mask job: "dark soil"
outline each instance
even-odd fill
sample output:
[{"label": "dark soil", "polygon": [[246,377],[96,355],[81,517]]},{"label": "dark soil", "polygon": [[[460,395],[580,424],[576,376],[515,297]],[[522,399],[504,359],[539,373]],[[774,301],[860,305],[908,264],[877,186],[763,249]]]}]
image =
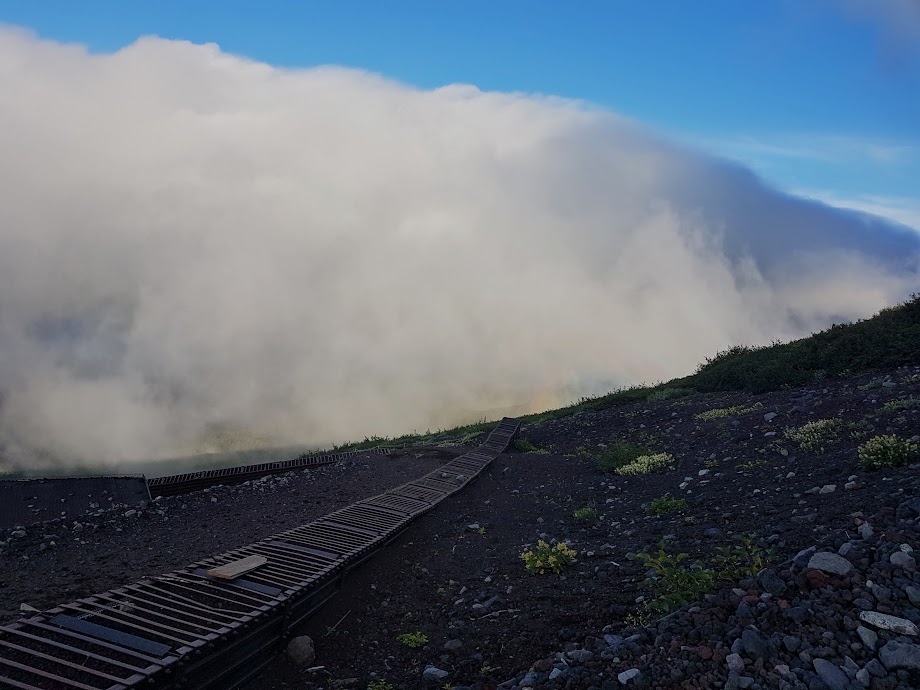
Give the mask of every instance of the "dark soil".
[{"label": "dark soil", "polygon": [[[841,381],[825,381],[808,388],[758,395],[723,393],[637,403],[523,426],[520,436],[543,452],[501,455],[474,483],[417,521],[383,552],[350,576],[339,595],[302,628],[316,642],[315,668],[295,668],[282,654],[246,687],[252,690],[352,687],[364,690],[372,680],[403,689],[447,686],[526,687],[517,682],[540,659],[546,672],[561,650],[580,647],[607,632],[623,631],[647,612],[638,599],[650,595],[635,553],[668,541],[668,549],[707,562],[719,547],[734,544],[741,533],[755,533],[759,544],[775,550],[777,563],[856,526],[852,514],[874,515],[920,493],[918,466],[869,472],[860,467],[855,448],[869,436],[892,433],[907,439],[920,433],[920,408],[886,414],[880,405],[900,397],[920,398],[920,366]],[[225,488],[195,496],[154,505],[138,517],[118,519],[59,539],[57,546],[38,551],[45,530],[30,528],[25,539],[12,538],[0,559],[0,607],[11,613],[22,600],[43,607],[186,563],[261,538],[417,476],[449,457],[450,449],[438,455],[352,461],[264,491]],[[602,473],[594,462],[608,444],[623,440],[673,455],[672,468],[642,477]],[[579,553],[575,564],[560,574],[528,575],[519,556],[539,540],[566,542]],[[818,419],[841,419],[839,432],[819,454],[785,438],[783,431]],[[568,675],[548,687],[584,688],[621,687],[610,663],[592,676]],[[666,496],[685,499],[688,507],[657,518],[645,512],[651,500]],[[705,422],[695,415],[718,407],[762,405],[751,412]],[[653,656],[655,637],[646,642],[629,664],[638,667]],[[429,641],[416,649],[399,642],[398,635],[419,632]],[[428,664],[449,674],[438,683],[422,678]],[[594,506],[597,517],[576,520],[574,510]],[[708,687],[660,681],[655,687]],[[722,687],[726,676],[714,674],[712,687]]]}]

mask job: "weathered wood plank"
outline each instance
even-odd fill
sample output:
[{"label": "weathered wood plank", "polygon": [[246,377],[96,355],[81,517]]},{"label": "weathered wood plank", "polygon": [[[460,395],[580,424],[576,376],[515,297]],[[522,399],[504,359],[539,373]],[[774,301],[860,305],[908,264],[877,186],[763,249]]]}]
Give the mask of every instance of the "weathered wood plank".
[{"label": "weathered wood plank", "polygon": [[268,562],[267,557],[259,555],[252,555],[226,564],[207,571],[210,576],[222,579],[232,580],[261,566]]}]

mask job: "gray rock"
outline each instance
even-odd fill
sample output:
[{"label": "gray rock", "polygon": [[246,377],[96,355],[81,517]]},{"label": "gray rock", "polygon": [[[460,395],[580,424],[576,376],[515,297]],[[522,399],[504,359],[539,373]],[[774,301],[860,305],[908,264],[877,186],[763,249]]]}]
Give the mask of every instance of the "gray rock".
[{"label": "gray rock", "polygon": [[832,690],[847,690],[850,682],[848,677],[841,668],[824,659],[818,658],[813,661],[814,669],[823,682]]},{"label": "gray rock", "polygon": [[864,667],[873,677],[881,678],[886,676],[886,670],[878,660],[878,659],[873,658],[866,663]]},{"label": "gray rock", "polygon": [[432,665],[428,665],[424,670],[422,675],[424,679],[432,681],[440,681],[447,677],[449,673]]},{"label": "gray rock", "polygon": [[130,510],[129,510],[124,513],[124,517],[128,517],[128,518],[136,516],[138,511],[136,510],[132,509]]},{"label": "gray rock", "polygon": [[18,529],[20,530],[15,530],[11,532],[11,536],[17,538],[22,538],[26,536],[26,531],[24,530]]},{"label": "gray rock", "polygon": [[564,674],[563,670],[559,668],[553,668],[549,675],[549,680],[554,680],[558,678]]},{"label": "gray rock", "polygon": [[308,636],[301,636],[291,639],[286,648],[288,659],[297,666],[307,666],[313,663],[315,659],[315,648],[312,639]]},{"label": "gray rock", "polygon": [[859,619],[864,622],[875,627],[891,631],[899,634],[915,636],[920,632],[915,624],[908,620],[894,616],[873,611],[862,611],[859,615]]},{"label": "gray rock", "polygon": [[888,558],[893,566],[911,569],[915,568],[916,563],[913,557],[909,554],[899,550],[891,554],[892,555]]},{"label": "gray rock", "polygon": [[639,676],[640,672],[638,668],[633,668],[622,672],[618,674],[617,678],[622,685],[626,685],[629,681]]},{"label": "gray rock", "polygon": [[865,540],[870,539],[874,535],[874,531],[871,525],[867,522],[864,522],[859,526],[858,531],[861,538]]},{"label": "gray rock", "polygon": [[920,646],[912,644],[889,641],[879,650],[879,658],[886,669],[891,670],[905,669],[908,670],[920,670]]},{"label": "gray rock", "polygon": [[793,653],[797,653],[800,648],[802,643],[800,638],[791,635],[787,635],[783,637],[783,644],[787,651]]},{"label": "gray rock", "polygon": [[778,416],[776,412],[768,412],[770,413],[766,413],[763,417],[764,421],[770,422],[771,421],[776,417]]},{"label": "gray rock", "polygon": [[915,517],[920,517],[920,497],[916,497],[900,504],[898,508],[898,515],[914,518]]},{"label": "gray rock", "polygon": [[787,585],[777,574],[773,569],[768,568],[761,570],[758,576],[758,581],[763,590],[775,596],[783,594],[787,589]]},{"label": "gray rock", "polygon": [[799,567],[806,567],[811,557],[816,551],[816,547],[812,546],[799,552],[793,559],[794,564]]},{"label": "gray rock", "polygon": [[574,649],[576,650],[568,651],[566,655],[571,659],[580,663],[583,663],[593,658],[594,654],[590,651],[585,649]]},{"label": "gray rock", "polygon": [[836,489],[836,485],[829,484],[823,486],[818,493],[821,495],[825,495],[834,492]]},{"label": "gray rock", "polygon": [[462,648],[463,644],[461,640],[454,639],[448,641],[444,644],[443,649],[447,651],[456,651]]},{"label": "gray rock", "polygon": [[836,554],[828,552],[818,552],[811,556],[808,562],[808,568],[819,570],[826,573],[841,576],[847,576],[852,570],[853,566],[848,560]]},{"label": "gray rock", "polygon": [[907,586],[904,590],[910,602],[915,606],[920,606],[920,589],[912,586]]},{"label": "gray rock", "polygon": [[753,660],[760,658],[764,659],[765,661],[769,658],[770,652],[769,646],[766,640],[761,636],[757,630],[748,628],[742,632],[742,646],[747,656]]},{"label": "gray rock", "polygon": [[863,626],[859,626],[856,631],[862,643],[868,650],[873,651],[875,650],[878,639],[878,635],[872,630]]},{"label": "gray rock", "polygon": [[[530,687],[535,685],[540,682],[540,677],[538,673],[530,671],[521,679],[520,684],[521,687]],[[446,671],[439,671],[445,675],[437,677],[439,679],[445,677],[448,675]],[[430,680],[430,678],[426,675],[425,677]],[[438,671],[433,667],[428,667]],[[429,671],[426,668],[426,673]]]},{"label": "gray rock", "polygon": [[869,687],[871,680],[871,676],[869,672],[864,668],[857,671],[855,679],[864,687]]},{"label": "gray rock", "polygon": [[744,662],[740,654],[733,653],[728,655],[725,660],[728,669],[739,673],[744,670]]}]

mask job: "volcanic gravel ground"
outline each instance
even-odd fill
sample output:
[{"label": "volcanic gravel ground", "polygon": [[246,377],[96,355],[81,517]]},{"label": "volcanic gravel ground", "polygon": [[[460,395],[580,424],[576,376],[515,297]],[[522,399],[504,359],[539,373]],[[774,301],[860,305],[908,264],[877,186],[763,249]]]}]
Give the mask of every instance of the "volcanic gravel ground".
[{"label": "volcanic gravel ground", "polygon": [[193,562],[259,540],[277,532],[296,527],[349,504],[421,476],[462,451],[449,449],[417,449],[388,456],[356,456],[331,465],[269,477],[235,486],[222,486],[191,494],[160,498],[146,506],[121,506],[114,510],[98,511],[75,522],[48,522],[0,532],[0,621],[16,617],[23,602],[40,610],[149,576],[181,568]]},{"label": "volcanic gravel ground", "polygon": [[[391,683],[394,688],[471,687],[623,688],[617,674],[641,665],[646,671],[627,683],[652,687],[755,687],[750,676],[736,672],[730,682],[725,657],[753,617],[711,629],[708,644],[720,652],[698,667],[680,656],[682,643],[672,632],[664,648],[652,625],[645,631],[627,630],[647,573],[632,556],[667,539],[673,552],[682,551],[705,560],[742,533],[756,533],[781,561],[810,546],[848,541],[865,515],[874,515],[920,493],[918,466],[869,473],[859,466],[855,449],[866,436],[891,432],[907,438],[920,431],[917,408],[894,414],[879,413],[878,406],[891,399],[920,394],[916,368],[891,372],[890,379],[863,377],[816,388],[754,396],[739,394],[699,395],[670,401],[650,402],[525,426],[520,436],[551,454],[503,454],[467,489],[437,507],[347,581],[341,593],[299,631],[314,638],[317,659],[310,669],[298,668],[281,655],[247,688],[364,688],[372,681]],[[590,456],[599,453],[599,444],[625,439],[674,455],[674,469],[637,478],[601,473]],[[530,576],[525,571],[519,554],[540,539],[567,541],[578,553],[578,563],[560,575]],[[824,417],[866,422],[827,444],[824,453],[805,452],[783,437],[782,430]],[[648,502],[664,495],[686,498],[688,509],[661,517],[646,515]],[[711,421],[696,420],[695,414],[712,409],[761,402],[755,411]],[[622,639],[640,633],[618,657],[605,642],[606,660],[596,648],[604,634],[619,633]],[[714,603],[734,611],[741,599],[729,582]],[[400,643],[398,634],[422,632],[429,642],[415,649]],[[914,687],[896,674],[877,679],[873,688]],[[567,670],[579,664],[579,649],[599,657],[582,675]],[[756,687],[785,687],[771,665]],[[771,633],[797,622],[779,617],[760,624]],[[838,635],[840,624],[815,618],[811,627]],[[596,506],[598,517],[579,521],[572,513],[583,506]],[[835,664],[845,663],[838,648],[817,647]],[[919,619],[920,611],[908,611],[903,597],[890,610]],[[811,665],[806,688],[825,690]],[[756,611],[759,590],[741,591]],[[778,575],[792,581],[801,574],[787,568]],[[549,680],[554,667],[567,669]],[[654,660],[657,673],[645,668]],[[864,662],[870,657],[850,652]]]},{"label": "volcanic gravel ground", "polygon": [[[920,408],[883,412],[882,404],[901,398],[920,398],[920,366],[763,395],[711,394],[633,404],[523,426],[520,437],[545,452],[502,455],[468,488],[440,504],[346,581],[340,594],[300,630],[316,642],[316,661],[299,667],[280,655],[247,687],[251,690],[290,688],[434,688],[542,688],[592,690],[625,687],[802,688],[816,690],[920,688],[916,675],[891,656],[909,658],[917,638],[872,628],[879,638],[871,650],[853,625],[862,609],[920,620],[906,587],[920,587],[915,570],[891,562],[892,553],[919,546],[915,518],[894,519],[897,506],[920,495],[918,465],[870,472],[860,467],[855,448],[869,436],[892,433],[907,439],[920,433]],[[363,482],[343,464],[333,478],[291,494],[287,511],[281,505],[290,488],[225,490],[176,499],[161,517],[158,503],[139,518],[117,518],[124,537],[107,524],[90,537],[67,534],[67,557],[40,552],[40,531],[29,527],[25,538],[10,537],[1,562],[7,609],[30,598],[44,606],[167,569],[257,539],[418,476],[449,457],[371,459]],[[638,598],[649,595],[635,552],[652,549],[667,538],[669,551],[705,561],[750,531],[777,553],[772,578],[724,583],[698,604],[661,621],[630,628],[644,610]],[[673,456],[672,468],[638,477],[601,473],[594,460],[608,443],[627,440]],[[528,575],[519,556],[539,540],[568,542],[578,553],[578,561],[560,575]],[[801,550],[817,546],[821,550],[848,549],[854,571],[843,577],[787,562]],[[845,423],[820,452],[802,448],[783,431],[822,418]],[[645,511],[651,500],[665,496],[685,498],[687,508],[656,518]],[[695,416],[715,408],[760,403],[756,410],[709,421]],[[402,633],[424,633],[428,642],[411,649],[396,638]],[[373,474],[378,462],[405,470],[386,479]],[[572,512],[590,505],[598,516],[579,521]],[[858,530],[867,517],[877,536],[864,538]]]}]

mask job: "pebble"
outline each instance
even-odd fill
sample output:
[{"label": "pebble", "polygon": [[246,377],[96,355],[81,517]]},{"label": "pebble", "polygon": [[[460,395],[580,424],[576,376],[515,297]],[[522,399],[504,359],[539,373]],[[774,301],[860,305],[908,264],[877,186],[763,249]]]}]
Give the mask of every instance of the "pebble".
[{"label": "pebble", "polygon": [[288,659],[297,666],[306,666],[312,664],[315,659],[315,648],[312,639],[308,636],[301,636],[291,639],[286,648]]},{"label": "pebble", "polygon": [[848,560],[836,554],[828,552],[817,552],[809,559],[807,568],[818,570],[826,573],[841,576],[847,576],[852,570],[853,566]]},{"label": "pebble", "polygon": [[742,672],[744,669],[744,662],[739,653],[732,653],[727,655],[725,661],[729,671]]},{"label": "pebble", "polygon": [[915,636],[920,632],[915,624],[906,619],[874,611],[862,611],[859,615],[859,619],[864,622],[875,627],[891,631],[900,634]]},{"label": "pebble", "polygon": [[889,559],[893,566],[910,569],[914,569],[916,564],[915,559],[909,554],[899,550],[892,553]]},{"label": "pebble", "polygon": [[422,675],[426,680],[435,681],[440,681],[447,677],[449,673],[432,665],[428,665],[424,670]]},{"label": "pebble", "polygon": [[905,669],[910,670],[920,670],[920,646],[894,641],[889,641],[879,650],[879,657],[883,666],[889,670]]},{"label": "pebble", "polygon": [[631,679],[638,677],[640,673],[639,669],[632,668],[618,674],[617,678],[622,685],[626,685]]},{"label": "pebble", "polygon": [[814,668],[823,682],[832,690],[847,690],[849,686],[849,679],[841,668],[824,659],[816,658],[813,662]]}]

